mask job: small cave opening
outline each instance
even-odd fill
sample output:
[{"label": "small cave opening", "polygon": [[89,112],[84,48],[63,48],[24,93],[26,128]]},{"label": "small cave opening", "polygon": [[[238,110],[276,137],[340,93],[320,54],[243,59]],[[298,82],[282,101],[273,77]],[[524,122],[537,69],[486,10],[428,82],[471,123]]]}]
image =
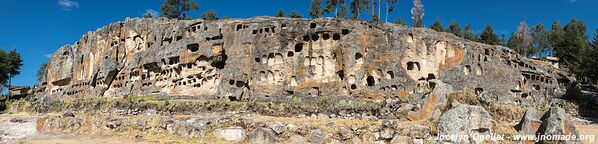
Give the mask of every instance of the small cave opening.
[{"label": "small cave opening", "polygon": [[287,57],[293,57],[294,56],[294,52],[290,51],[287,52]]},{"label": "small cave opening", "polygon": [[350,33],[351,32],[347,29],[342,29],[341,31],[343,35],[346,35]]},{"label": "small cave opening", "polygon": [[420,65],[418,62],[408,62],[407,65],[407,70],[413,70],[417,69],[419,71],[421,70]]},{"label": "small cave opening", "polygon": [[187,45],[187,49],[191,52],[195,52],[199,50],[199,44],[195,43],[193,44],[191,44]]},{"label": "small cave opening", "polygon": [[374,86],[375,84],[375,78],[373,76],[369,76],[366,78],[367,86]]},{"label": "small cave opening", "polygon": [[246,83],[242,81],[236,81],[236,86],[240,88],[241,87],[245,87],[246,85]]},{"label": "small cave opening", "polygon": [[261,59],[259,58],[255,58],[255,62],[259,63],[260,61],[261,63]]},{"label": "small cave opening", "polygon": [[312,41],[318,41],[319,39],[319,38],[318,34],[313,34],[311,35]]},{"label": "small cave opening", "polygon": [[526,93],[522,93],[521,96],[521,98],[527,98],[528,96],[528,94]]},{"label": "small cave opening", "polygon": [[303,48],[303,43],[298,43],[296,44],[295,45],[295,49],[294,47],[295,52],[301,52]]},{"label": "small cave opening", "polygon": [[355,60],[358,60],[362,58],[364,56],[360,53],[356,53],[355,56]]},{"label": "small cave opening", "polygon": [[344,80],[345,75],[344,74],[344,70],[340,70],[336,72],[341,81]]},{"label": "small cave opening", "polygon": [[310,40],[309,35],[304,35],[303,38],[304,41],[307,42]]},{"label": "small cave opening", "polygon": [[235,80],[231,80],[233,79],[229,80],[229,85],[234,85],[235,84]]},{"label": "small cave opening", "polygon": [[257,34],[258,31],[256,30],[254,30],[253,29],[252,34]]},{"label": "small cave opening", "polygon": [[475,87],[474,91],[476,95],[481,95],[484,91],[484,89],[482,88],[478,88],[480,87],[476,88]]},{"label": "small cave opening", "polygon": [[355,89],[357,88],[356,84],[353,84],[349,87],[354,90]]},{"label": "small cave opening", "polygon": [[333,40],[336,40],[334,41],[339,40],[340,40],[340,35],[338,33],[334,33],[336,34],[333,34]]},{"label": "small cave opening", "polygon": [[310,23],[310,28],[313,28],[311,29],[316,28],[317,24],[315,23]]},{"label": "small cave opening", "polygon": [[387,78],[389,79],[393,79],[394,77],[394,72],[392,71],[387,71]]},{"label": "small cave opening", "polygon": [[426,80],[436,79],[434,74],[433,73],[429,73],[427,79]]},{"label": "small cave opening", "polygon": [[240,24],[239,23],[236,27],[236,31],[240,31],[238,30],[242,29],[242,25]]},{"label": "small cave opening", "polygon": [[324,33],[323,35],[322,33],[323,40],[327,40],[330,39],[330,35],[328,33]]}]

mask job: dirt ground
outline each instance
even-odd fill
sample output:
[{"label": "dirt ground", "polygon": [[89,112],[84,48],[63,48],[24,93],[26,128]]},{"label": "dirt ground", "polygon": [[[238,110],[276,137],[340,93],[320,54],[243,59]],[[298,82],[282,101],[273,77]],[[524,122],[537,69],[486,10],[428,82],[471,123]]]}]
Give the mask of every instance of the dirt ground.
[{"label": "dirt ground", "polygon": [[577,125],[578,130],[580,135],[594,135],[594,140],[593,142],[589,141],[583,141],[584,144],[593,144],[598,143],[598,124],[590,124],[588,125]]}]

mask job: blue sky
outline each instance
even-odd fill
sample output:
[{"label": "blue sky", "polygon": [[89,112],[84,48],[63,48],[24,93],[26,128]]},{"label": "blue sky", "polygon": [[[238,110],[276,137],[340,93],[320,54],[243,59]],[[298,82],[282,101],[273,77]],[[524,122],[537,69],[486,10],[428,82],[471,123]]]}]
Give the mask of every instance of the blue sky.
[{"label": "blue sky", "polygon": [[[158,11],[162,0],[21,0],[2,1],[0,8],[0,48],[7,50],[15,48],[20,52],[24,60],[24,64],[19,75],[13,80],[13,85],[32,85],[36,83],[35,74],[41,64],[49,60],[47,56],[63,45],[74,43],[86,32],[95,30],[112,22],[121,21],[128,17],[140,17],[147,11]],[[583,20],[588,27],[588,33],[593,33],[598,26],[598,12],[594,9],[598,4],[597,0],[422,0],[425,7],[424,21],[426,26],[432,24],[435,19],[439,19],[446,27],[452,18],[462,25],[469,23],[473,25],[475,31],[481,31],[487,23],[491,23],[496,32],[508,34],[515,30],[520,21],[525,20],[530,25],[542,23],[549,27],[553,21],[557,20],[564,24],[574,17]],[[215,9],[219,17],[226,16],[233,18],[246,18],[256,16],[273,15],[281,8],[287,11],[296,10],[306,16],[309,5],[309,0],[199,0],[200,10],[191,14],[193,17],[197,17],[203,11],[210,9]],[[399,16],[410,23],[410,10],[413,4],[407,0],[399,0],[398,7],[389,17],[389,21],[394,21]]]}]

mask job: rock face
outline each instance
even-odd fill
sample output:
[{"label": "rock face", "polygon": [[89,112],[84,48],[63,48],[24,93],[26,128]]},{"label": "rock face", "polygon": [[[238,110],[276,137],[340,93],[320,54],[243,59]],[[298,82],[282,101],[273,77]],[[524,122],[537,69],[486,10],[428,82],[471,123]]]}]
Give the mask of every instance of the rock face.
[{"label": "rock face", "polygon": [[256,99],[267,99],[292,95],[301,96],[353,96],[379,100],[386,96],[403,98],[415,93],[425,93],[434,86],[428,80],[437,79],[450,84],[456,89],[474,90],[485,99],[508,103],[528,104],[541,102],[547,97],[559,95],[564,89],[557,71],[549,65],[534,62],[505,47],[482,44],[466,40],[447,33],[440,33],[426,29],[412,28],[391,24],[377,24],[354,20],[326,19],[299,19],[259,17],[247,19],[235,19],[219,21],[154,19],[136,18],[114,23],[84,35],[74,44],[61,47],[52,55],[45,78],[36,89],[36,95],[43,98],[82,97],[118,97],[130,95],[187,96],[198,98],[227,98],[233,100]]},{"label": "rock face", "polygon": [[481,143],[480,139],[475,139],[475,135],[490,135],[492,132],[492,127],[493,121],[492,117],[483,107],[475,106],[460,104],[454,108],[444,113],[440,118],[438,125],[438,135],[466,135],[470,137],[467,139],[448,139],[445,141],[456,143]]},{"label": "rock face", "polygon": [[[572,136],[579,137],[579,133],[575,125],[571,120],[571,116],[568,115],[563,108],[552,106],[549,111],[544,114],[541,118],[542,122],[537,132],[538,135],[551,135],[556,136],[563,135],[567,136],[572,137]],[[544,141],[543,139],[543,143],[582,143],[579,141],[564,140],[556,141]]]}]

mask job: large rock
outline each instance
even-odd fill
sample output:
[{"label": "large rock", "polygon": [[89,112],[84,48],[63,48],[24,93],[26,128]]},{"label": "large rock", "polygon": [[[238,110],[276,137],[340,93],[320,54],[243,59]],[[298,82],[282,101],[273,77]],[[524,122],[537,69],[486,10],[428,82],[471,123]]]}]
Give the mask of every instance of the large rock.
[{"label": "large rock", "polygon": [[542,121],[540,120],[542,116],[542,112],[537,110],[533,108],[528,108],[526,111],[519,124],[515,127],[519,134],[526,135],[535,135],[539,128],[542,123]]},{"label": "large rock", "polygon": [[325,142],[327,142],[325,141],[331,137],[331,134],[327,132],[320,129],[314,129],[316,130],[312,130],[309,134],[309,141],[317,144],[321,144]]},{"label": "large rock", "polygon": [[219,129],[214,130],[214,135],[217,137],[225,139],[225,140],[239,142],[244,140],[245,138],[245,134],[243,129],[239,127],[229,127],[231,128]]},{"label": "large rock", "polygon": [[[420,117],[414,120],[427,120],[438,111],[425,105],[445,104],[443,85],[432,80],[437,79],[450,84],[456,89],[476,89],[485,99],[510,103],[529,99],[528,95],[560,95],[560,89],[564,84],[556,80],[561,73],[551,66],[538,64],[506,47],[483,44],[463,39],[447,33],[439,33],[432,30],[408,27],[392,24],[373,23],[357,20],[321,18],[317,19],[299,19],[264,17],[246,19],[233,19],[217,21],[193,20],[179,20],[144,18],[126,19],[85,34],[78,41],[60,48],[51,56],[43,79],[35,90],[37,97],[118,97],[129,95],[185,96],[205,98],[227,98],[232,100],[257,99],[269,99],[273,97],[304,96],[347,96],[362,97],[380,100],[387,96],[408,97],[412,94],[423,94],[435,89],[427,97]],[[531,89],[547,89],[551,91],[537,90]],[[544,99],[536,99],[537,104]],[[52,99],[37,98],[44,101]]]},{"label": "large rock", "polygon": [[253,144],[265,144],[274,143],[278,141],[279,139],[274,132],[270,129],[265,128],[261,127],[259,127],[250,132],[248,138],[248,143]]},{"label": "large rock", "polygon": [[197,137],[204,136],[206,133],[205,127],[209,124],[209,121],[204,120],[200,119],[189,119],[187,120],[175,120],[167,124],[167,129],[170,134],[182,136],[187,137]]},{"label": "large rock", "polygon": [[[469,105],[460,104],[445,113],[440,117],[438,124],[438,135],[453,136],[458,136],[456,135],[464,136],[468,136],[471,138],[477,135],[488,135],[492,134],[492,130],[493,120],[492,116],[482,107]],[[447,139],[443,141],[449,142],[458,143],[481,143],[482,141],[475,139]]]},{"label": "large rock", "polygon": [[[538,130],[537,134],[540,135],[564,136],[573,137],[579,137],[579,133],[577,129],[571,119],[571,116],[566,113],[565,110],[559,107],[553,106],[550,110],[543,115],[541,119],[542,122]],[[568,140],[556,140],[552,141],[546,140],[542,140],[543,143],[581,143],[580,141]]]},{"label": "large rock", "polygon": [[409,116],[409,119],[413,121],[422,120],[437,120],[439,117],[441,113],[441,109],[442,109],[447,106],[448,99],[447,98],[448,94],[452,92],[454,88],[450,85],[443,82],[439,80],[434,79],[430,79],[432,80],[429,80],[430,84],[433,89],[430,94],[426,95],[422,106],[417,113],[414,113]]}]

